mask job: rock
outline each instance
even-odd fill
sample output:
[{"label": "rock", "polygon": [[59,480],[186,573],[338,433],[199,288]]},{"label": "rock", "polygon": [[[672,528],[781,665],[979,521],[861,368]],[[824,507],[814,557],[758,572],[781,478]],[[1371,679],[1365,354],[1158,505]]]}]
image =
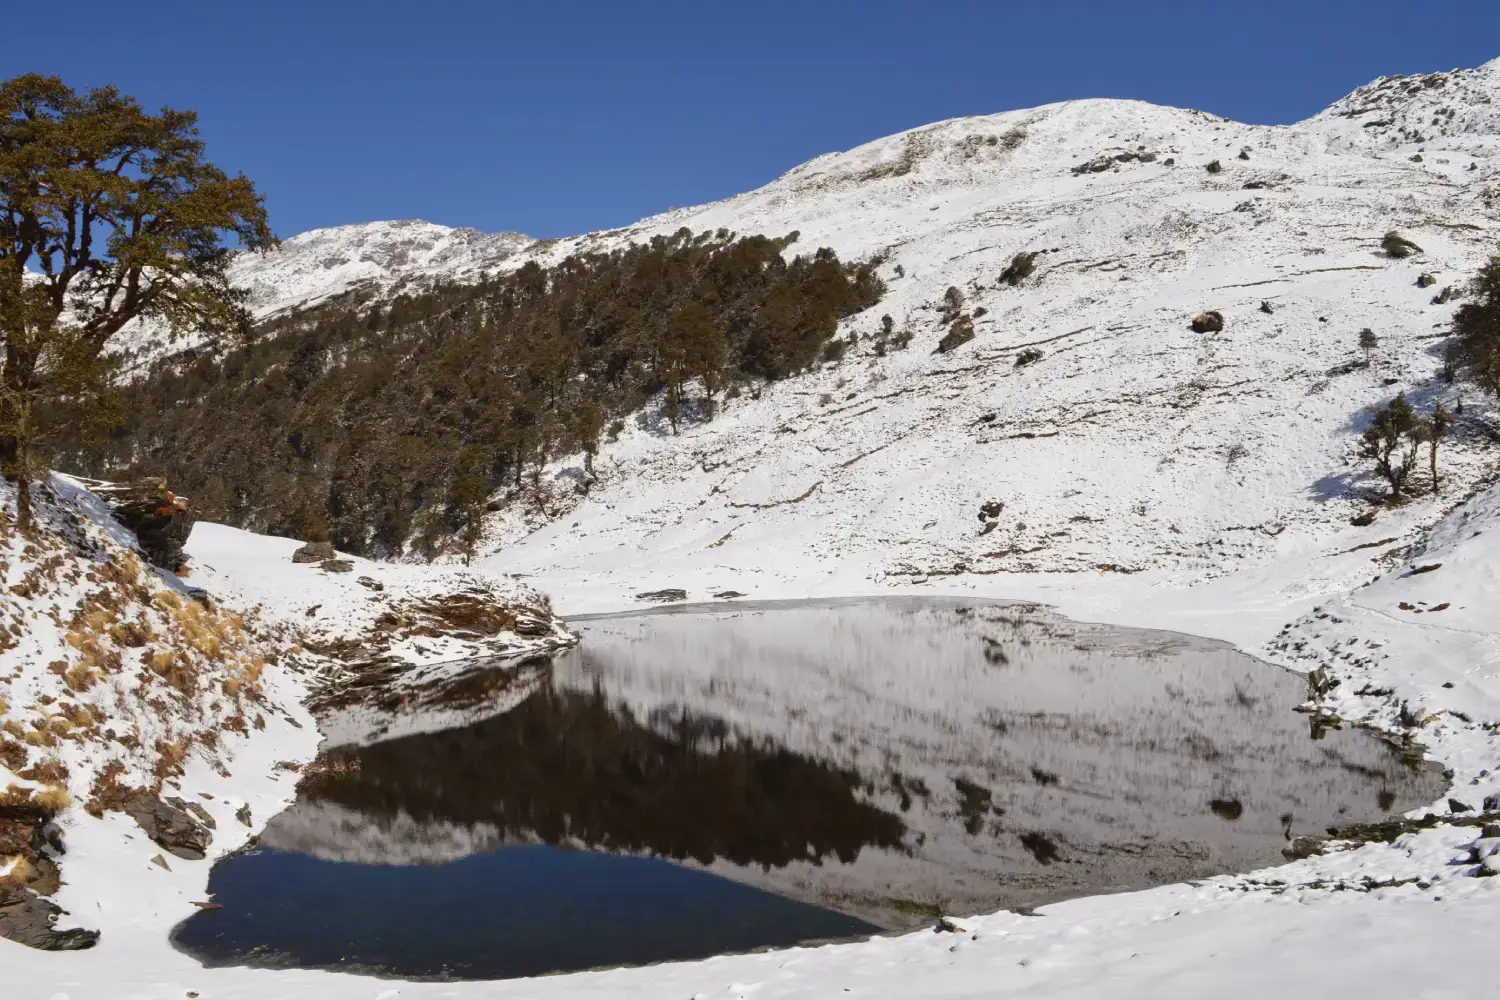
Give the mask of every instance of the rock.
[{"label": "rock", "polygon": [[1449,798],[1447,803],[1451,813],[1456,813],[1469,812],[1473,811],[1473,807],[1455,798]]},{"label": "rock", "polygon": [[546,635],[551,632],[551,626],[548,621],[522,612],[517,612],[512,629],[518,635],[528,637],[534,637]]},{"label": "rock", "polygon": [[152,863],[165,870],[171,871],[170,866],[163,855],[157,853],[151,860]]},{"label": "rock", "polygon": [[1381,247],[1387,255],[1399,259],[1423,252],[1419,246],[1403,237],[1393,229],[1382,238]]},{"label": "rock", "polygon": [[1367,526],[1373,523],[1376,518],[1376,512],[1372,510],[1357,515],[1350,520],[1351,526]]},{"label": "rock", "polygon": [[1017,286],[1034,272],[1037,252],[1023,252],[1016,255],[1001,274],[999,280],[1012,287]]},{"label": "rock", "polygon": [[335,559],[337,554],[331,542],[324,541],[306,543],[295,551],[292,556],[292,561],[299,564],[318,563]]},{"label": "rock", "polygon": [[1431,300],[1431,304],[1436,305],[1441,305],[1450,301],[1454,294],[1453,286],[1445,286],[1438,295],[1435,295]]},{"label": "rock", "polygon": [[979,513],[979,519],[981,522],[993,520],[999,517],[1004,509],[1004,503],[997,500],[991,500],[981,505]]},{"label": "rock", "polygon": [[1431,274],[1427,273],[1423,273],[1416,279],[1416,286],[1422,288],[1429,287],[1435,284],[1437,279]]},{"label": "rock", "polygon": [[1205,165],[1206,171],[1211,174],[1216,174],[1222,172],[1222,166],[1218,160],[1214,160]]},{"label": "rock", "polygon": [[85,949],[94,946],[99,938],[99,932],[94,930],[74,929],[59,931],[53,929],[56,918],[66,913],[54,903],[24,888],[0,885],[0,937],[34,948],[52,951]]},{"label": "rock", "polygon": [[1274,314],[1274,309],[1271,303],[1267,300],[1261,300],[1259,311],[1265,314]]},{"label": "rock", "polygon": [[[172,854],[188,860],[198,860],[204,858],[212,839],[211,828],[188,809],[189,805],[176,797],[163,801],[144,789],[136,789],[125,797],[122,804],[124,812],[135,820],[152,840]],[[202,807],[193,802],[199,813],[203,812]]]},{"label": "rock", "polygon": [[1491,838],[1500,838],[1500,823],[1488,823],[1482,829],[1481,834],[1482,838],[1490,839]]},{"label": "rock", "polygon": [[355,579],[358,584],[374,591],[379,592],[384,590],[384,585],[368,576],[362,576]]},{"label": "rock", "polygon": [[250,806],[247,804],[243,804],[235,811],[235,817],[240,823],[248,828],[252,826],[252,815]]},{"label": "rock", "polygon": [[1238,155],[1238,159],[1247,161],[1250,159],[1250,155],[1248,147],[1242,148]]},{"label": "rock", "polygon": [[176,572],[184,563],[183,550],[198,515],[187,498],[177,496],[166,488],[166,479],[146,479],[123,484],[105,483],[94,484],[90,489],[110,507],[114,518],[136,535],[141,550],[151,564]]},{"label": "rock", "polygon": [[1325,853],[1331,838],[1317,835],[1309,835],[1292,838],[1282,850],[1283,855],[1290,860],[1299,860]]},{"label": "rock", "polygon": [[1441,568],[1442,563],[1435,563],[1416,566],[1411,569],[1409,575],[1419,575],[1435,571]]},{"label": "rock", "polygon": [[1040,360],[1044,356],[1041,350],[1033,348],[1029,348],[1020,352],[1017,356],[1014,363],[1015,367],[1023,367]]},{"label": "rock", "polygon": [[1190,323],[1190,328],[1197,333],[1219,332],[1224,329],[1224,320],[1222,314],[1217,311],[1210,310],[1193,317]]},{"label": "rock", "polygon": [[1485,797],[1483,804],[1483,808],[1486,813],[1500,812],[1500,793],[1495,793]]},{"label": "rock", "polygon": [[967,919],[949,916],[941,916],[934,930],[941,932],[945,932],[965,934],[973,934],[976,929],[974,922]]},{"label": "rock", "polygon": [[347,573],[352,571],[354,567],[353,562],[349,560],[337,559],[327,559],[320,564],[320,568],[329,573]]},{"label": "rock", "polygon": [[639,600],[662,602],[670,602],[686,600],[688,594],[685,590],[673,588],[668,588],[659,590],[638,593],[634,596]]},{"label": "rock", "polygon": [[713,594],[713,597],[717,599],[729,599],[747,596],[740,592],[732,590],[726,590]]},{"label": "rock", "polygon": [[185,801],[178,797],[168,797],[164,801],[175,808],[184,809],[192,814],[210,830],[216,829],[216,822],[203,806],[197,802]]},{"label": "rock", "polygon": [[952,323],[948,333],[940,339],[934,353],[947,353],[974,339],[975,335],[972,320],[965,316],[961,316]]}]

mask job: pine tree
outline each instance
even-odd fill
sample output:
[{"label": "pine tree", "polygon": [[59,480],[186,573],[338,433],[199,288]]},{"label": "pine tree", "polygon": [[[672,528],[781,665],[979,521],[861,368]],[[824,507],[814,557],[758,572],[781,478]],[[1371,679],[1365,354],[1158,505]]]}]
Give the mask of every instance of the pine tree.
[{"label": "pine tree", "polygon": [[1367,362],[1371,359],[1372,352],[1377,348],[1379,342],[1378,337],[1371,328],[1365,328],[1360,331],[1358,341],[1359,347],[1366,352]]}]

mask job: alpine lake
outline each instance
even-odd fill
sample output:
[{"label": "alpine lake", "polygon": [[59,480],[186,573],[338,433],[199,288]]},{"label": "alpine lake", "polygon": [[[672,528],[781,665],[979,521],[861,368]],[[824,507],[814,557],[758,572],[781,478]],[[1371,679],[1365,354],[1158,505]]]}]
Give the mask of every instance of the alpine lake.
[{"label": "alpine lake", "polygon": [[216,863],[208,888],[219,908],[198,913],[174,929],[174,944],[206,964],[325,968],[418,979],[495,979],[680,960],[931,927],[939,917],[1029,908],[1081,895],[1131,890],[1279,864],[1288,837],[1386,818],[1432,802],[1445,788],[1439,769],[1360,729],[1321,730],[1294,709],[1307,700],[1306,678],[1214,642],[1177,634],[1070,622],[1037,606],[929,599],[858,600],[700,605],[572,620],[582,643],[550,658],[469,665],[460,694],[370,726],[324,726],[330,738],[302,776],[296,801],[249,847]]}]

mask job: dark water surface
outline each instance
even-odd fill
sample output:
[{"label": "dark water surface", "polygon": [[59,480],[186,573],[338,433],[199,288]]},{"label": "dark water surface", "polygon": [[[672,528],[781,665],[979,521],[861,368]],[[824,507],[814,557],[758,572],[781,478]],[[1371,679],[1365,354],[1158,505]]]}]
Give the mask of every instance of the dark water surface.
[{"label": "dark water surface", "polygon": [[177,928],[176,945],[210,963],[338,967],[405,976],[495,978],[689,958],[923,925],[942,913],[972,913],[1275,865],[1286,837],[1417,808],[1442,793],[1441,775],[1363,731],[1309,732],[1304,679],[1215,643],[1172,634],[1073,623],[1034,608],[923,599],[702,607],[579,620],[583,644],[551,661],[468,670],[458,715],[426,698],[415,715],[329,719],[330,744],[304,774],[296,804],[270,822],[257,848],[216,864],[209,887],[221,909],[199,913]]}]

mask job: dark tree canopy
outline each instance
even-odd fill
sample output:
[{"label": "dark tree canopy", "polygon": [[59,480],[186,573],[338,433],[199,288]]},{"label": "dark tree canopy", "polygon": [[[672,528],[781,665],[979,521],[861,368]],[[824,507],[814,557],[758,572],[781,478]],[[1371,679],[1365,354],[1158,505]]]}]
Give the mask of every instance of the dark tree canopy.
[{"label": "dark tree canopy", "polygon": [[228,268],[233,252],[226,239],[249,251],[274,245],[261,198],[244,176],[232,177],[205,159],[194,112],[166,108],[154,116],[110,86],[76,93],[57,78],[28,74],[0,83],[0,333],[6,353],[0,385],[0,457],[7,475],[24,483],[31,473],[29,447],[46,431],[37,408],[44,402],[102,390],[99,357],[109,339],[138,317],[209,335],[249,327],[242,293],[230,286]]},{"label": "dark tree canopy", "polygon": [[1481,270],[1473,285],[1473,300],[1458,308],[1453,321],[1453,355],[1469,377],[1492,394],[1500,395],[1500,256],[1493,257]]},{"label": "dark tree canopy", "polygon": [[48,451],[58,467],[105,477],[154,472],[194,499],[210,518],[257,530],[295,536],[310,518],[325,517],[341,550],[387,556],[406,551],[472,553],[479,542],[480,520],[495,491],[509,489],[514,502],[546,503],[539,473],[553,457],[583,454],[577,489],[589,489],[605,427],[618,434],[631,414],[668,434],[686,420],[710,420],[730,383],[784,377],[818,362],[842,318],[872,306],[884,292],[871,264],[844,265],[830,249],[788,259],[789,238],[682,231],[614,252],[573,256],[546,270],[533,262],[473,285],[440,285],[383,301],[350,296],[266,323],[255,340],[224,351],[198,351],[159,362],[147,376],[121,389],[125,421],[106,441],[58,440]]}]

